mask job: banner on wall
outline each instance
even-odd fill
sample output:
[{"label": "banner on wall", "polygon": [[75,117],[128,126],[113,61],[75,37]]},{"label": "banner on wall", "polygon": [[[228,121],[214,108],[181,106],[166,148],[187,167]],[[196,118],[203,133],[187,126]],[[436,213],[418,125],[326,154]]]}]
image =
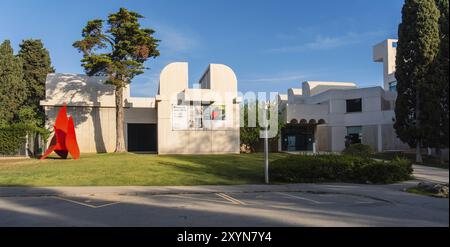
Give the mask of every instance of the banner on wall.
[{"label": "banner on wall", "polygon": [[188,107],[183,105],[174,105],[172,108],[172,129],[175,130],[183,130],[188,129]]},{"label": "banner on wall", "polygon": [[217,127],[223,127],[225,118],[225,106],[223,105],[214,106],[196,105],[172,105],[172,130],[188,130],[211,129]]}]

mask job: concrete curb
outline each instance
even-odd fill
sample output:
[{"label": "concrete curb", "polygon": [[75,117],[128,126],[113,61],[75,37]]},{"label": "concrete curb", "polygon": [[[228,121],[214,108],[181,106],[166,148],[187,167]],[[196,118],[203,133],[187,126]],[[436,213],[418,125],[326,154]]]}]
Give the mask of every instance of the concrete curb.
[{"label": "concrete curb", "polygon": [[0,187],[0,197],[33,197],[56,196],[82,196],[105,195],[118,195],[127,196],[150,195],[188,194],[234,193],[271,192],[299,192],[349,194],[367,196],[369,191],[375,190],[380,186],[389,186],[399,191],[405,188],[417,185],[418,181],[408,181],[400,184],[384,185],[374,185],[352,184],[339,183],[321,184],[294,184],[272,185],[220,185],[198,186],[100,186],[78,187]]}]

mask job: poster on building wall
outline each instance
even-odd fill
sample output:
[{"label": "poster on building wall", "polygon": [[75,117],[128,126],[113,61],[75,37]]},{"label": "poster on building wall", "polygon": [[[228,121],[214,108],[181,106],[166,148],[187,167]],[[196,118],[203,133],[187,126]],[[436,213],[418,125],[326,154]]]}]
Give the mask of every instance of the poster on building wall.
[{"label": "poster on building wall", "polygon": [[186,106],[180,105],[182,106],[176,105],[175,104],[172,108],[172,129],[175,130],[183,130],[188,129],[188,107]]},{"label": "poster on building wall", "polygon": [[211,129],[218,128],[224,126],[225,114],[225,106],[223,105],[214,106],[196,105],[172,105],[172,130],[188,130]]},{"label": "poster on building wall", "polygon": [[189,107],[189,113],[188,128],[191,129],[199,129],[203,128],[202,107],[203,106],[198,105],[194,105]]}]

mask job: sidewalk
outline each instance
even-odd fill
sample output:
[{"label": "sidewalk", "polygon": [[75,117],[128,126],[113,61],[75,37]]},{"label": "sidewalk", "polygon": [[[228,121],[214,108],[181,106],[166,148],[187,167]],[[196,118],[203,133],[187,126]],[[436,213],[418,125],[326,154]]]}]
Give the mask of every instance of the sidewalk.
[{"label": "sidewalk", "polygon": [[419,165],[413,165],[414,172],[413,175],[416,179],[425,181],[430,182],[445,183],[449,183],[449,170],[440,168],[437,168]]}]

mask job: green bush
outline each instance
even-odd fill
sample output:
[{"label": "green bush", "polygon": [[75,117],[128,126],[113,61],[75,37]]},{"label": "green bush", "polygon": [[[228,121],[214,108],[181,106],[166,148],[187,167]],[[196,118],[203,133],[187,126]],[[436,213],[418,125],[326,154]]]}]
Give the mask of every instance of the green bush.
[{"label": "green bush", "polygon": [[19,150],[21,145],[26,141],[26,137],[27,133],[29,134],[33,133],[37,133],[41,134],[44,140],[48,138],[50,132],[48,130],[30,125],[24,124],[16,124],[12,125],[6,125],[0,126],[0,154],[5,155],[12,155],[16,154]]},{"label": "green bush", "polygon": [[342,153],[346,155],[352,155],[362,157],[368,157],[374,154],[374,152],[371,146],[363,144],[358,143],[356,144],[352,144],[345,148]]},{"label": "green bush", "polygon": [[21,144],[25,141],[26,131],[24,128],[22,128],[14,126],[2,126],[4,127],[0,127],[0,154],[7,155],[11,155],[16,153],[20,148]]},{"label": "green bush", "polygon": [[408,180],[413,172],[412,166],[412,162],[406,159],[396,158],[390,161],[377,161],[369,162],[361,167],[357,172],[359,178],[362,182],[367,181],[374,183],[394,183],[400,181]]},{"label": "green bush", "polygon": [[312,156],[296,155],[291,155],[289,157],[273,161],[270,165],[270,176],[273,181],[278,182],[300,183],[327,182],[385,183],[393,183],[399,181],[407,180],[410,176],[412,172],[411,164],[408,160],[402,159],[396,159],[389,162],[372,160],[356,156],[342,155],[316,155]]}]

